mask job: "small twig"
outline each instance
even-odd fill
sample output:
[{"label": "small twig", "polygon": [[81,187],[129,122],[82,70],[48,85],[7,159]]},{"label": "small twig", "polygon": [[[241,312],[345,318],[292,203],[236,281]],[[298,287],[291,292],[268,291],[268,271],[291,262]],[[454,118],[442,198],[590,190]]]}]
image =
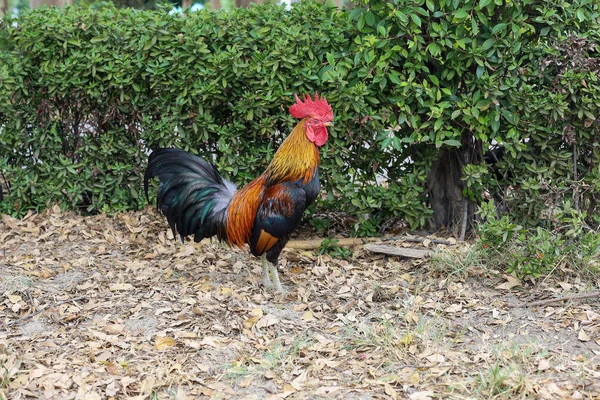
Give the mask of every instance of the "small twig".
[{"label": "small twig", "polygon": [[352,307],[358,303],[358,298],[357,300],[356,298],[351,300],[345,304],[339,307],[338,310],[340,312],[345,312]]},{"label": "small twig", "polygon": [[556,303],[564,301],[575,300],[579,300],[595,298],[600,298],[600,290],[599,292],[595,292],[584,294],[565,296],[553,299],[541,300],[523,304],[519,305],[508,305],[509,308],[527,307],[542,306]]},{"label": "small twig", "polygon": [[80,297],[69,299],[52,304],[48,306],[33,313],[29,314],[14,321],[5,324],[4,326],[9,326],[20,323],[33,317],[49,309],[54,308],[66,303],[87,299],[90,298],[87,296],[80,296]]},{"label": "small twig", "polygon": [[35,302],[28,288],[27,290],[26,288],[25,292],[27,296],[28,300],[30,304],[34,311],[36,309]]}]

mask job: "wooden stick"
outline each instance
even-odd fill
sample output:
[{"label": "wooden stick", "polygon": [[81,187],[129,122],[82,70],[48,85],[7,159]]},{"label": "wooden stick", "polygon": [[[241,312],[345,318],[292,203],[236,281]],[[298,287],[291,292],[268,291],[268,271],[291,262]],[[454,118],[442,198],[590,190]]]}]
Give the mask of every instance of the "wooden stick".
[{"label": "wooden stick", "polygon": [[553,299],[541,300],[523,304],[519,305],[508,305],[509,308],[527,307],[542,306],[556,303],[564,301],[575,300],[579,300],[595,298],[600,298],[600,290],[599,292],[595,292],[584,294],[573,295],[561,297]]},{"label": "wooden stick", "polygon": [[75,298],[65,300],[49,305],[49,306],[35,312],[27,315],[16,320],[5,324],[5,326],[9,326],[20,323],[33,317],[51,308],[54,308],[61,305],[69,302],[73,302],[81,300],[88,299],[88,296],[83,296]]},{"label": "wooden stick", "polygon": [[[375,237],[371,238],[345,238],[335,239],[335,245],[342,246],[347,246],[362,245],[374,242],[399,241],[414,243],[421,243],[426,240],[430,240],[430,242],[436,244],[452,245],[456,244],[448,240],[423,238],[417,237],[398,237],[382,238]],[[313,239],[311,240],[294,240],[287,243],[286,247],[289,248],[304,250],[309,250],[318,249],[326,239]]]},{"label": "wooden stick", "polygon": [[[326,239],[314,239],[310,240],[294,240],[287,243],[286,247],[291,248],[303,250],[307,250],[318,249],[321,245]],[[342,238],[340,239],[333,239],[331,243],[340,246],[350,246],[366,244],[367,243],[382,240],[379,238]]]},{"label": "wooden stick", "polygon": [[407,248],[374,244],[367,244],[362,247],[368,250],[373,252],[385,254],[410,258],[423,258],[431,256],[431,251],[423,249]]}]

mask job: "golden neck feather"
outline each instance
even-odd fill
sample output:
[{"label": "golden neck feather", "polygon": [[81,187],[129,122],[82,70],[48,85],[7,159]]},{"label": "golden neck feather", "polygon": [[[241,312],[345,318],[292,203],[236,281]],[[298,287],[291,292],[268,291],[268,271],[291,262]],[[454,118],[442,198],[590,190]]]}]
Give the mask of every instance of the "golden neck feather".
[{"label": "golden neck feather", "polygon": [[285,140],[275,154],[273,159],[265,171],[266,179],[271,182],[290,181],[295,181],[299,179],[303,179],[303,183],[308,183],[312,178],[319,164],[319,156],[318,147],[313,143],[308,140],[304,126],[307,119],[302,119],[296,126],[292,132]]}]

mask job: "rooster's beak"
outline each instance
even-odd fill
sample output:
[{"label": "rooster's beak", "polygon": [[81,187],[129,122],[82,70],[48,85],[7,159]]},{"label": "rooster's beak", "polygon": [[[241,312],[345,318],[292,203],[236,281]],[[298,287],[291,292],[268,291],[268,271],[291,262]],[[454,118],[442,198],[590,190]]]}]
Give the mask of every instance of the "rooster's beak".
[{"label": "rooster's beak", "polygon": [[324,126],[329,127],[334,126],[334,123],[332,122],[328,122],[324,124]]}]

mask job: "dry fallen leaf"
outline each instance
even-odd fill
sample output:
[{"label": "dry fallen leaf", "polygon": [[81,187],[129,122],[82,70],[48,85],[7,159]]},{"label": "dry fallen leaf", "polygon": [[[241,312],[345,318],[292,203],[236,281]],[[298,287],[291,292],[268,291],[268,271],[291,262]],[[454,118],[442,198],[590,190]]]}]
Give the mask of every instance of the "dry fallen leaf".
[{"label": "dry fallen leaf", "polygon": [[141,386],[141,392],[148,395],[152,393],[153,389],[156,384],[156,379],[152,376],[148,376],[142,381]]},{"label": "dry fallen leaf", "polygon": [[551,366],[548,360],[546,359],[541,359],[539,362],[537,367],[538,371],[544,371],[550,368]]},{"label": "dry fallen leaf", "polygon": [[105,367],[108,373],[112,375],[119,375],[120,373],[118,367],[115,363],[111,362],[107,362],[105,365]]},{"label": "dry fallen leaf", "polygon": [[506,282],[495,287],[496,289],[503,290],[509,290],[517,286],[522,286],[522,285],[521,281],[517,278],[510,275],[503,275],[503,277],[507,280]]},{"label": "dry fallen leaf", "polygon": [[263,328],[277,324],[280,321],[272,314],[269,314],[265,315],[256,322],[255,327],[261,329],[259,328]]},{"label": "dry fallen leaf", "polygon": [[587,342],[591,340],[591,337],[585,332],[583,328],[579,331],[578,337],[580,341]]},{"label": "dry fallen leaf", "polygon": [[386,383],[384,385],[384,393],[391,397],[390,398],[394,400],[398,399],[398,394],[397,392],[390,384]]},{"label": "dry fallen leaf", "polygon": [[263,317],[263,310],[259,307],[257,307],[252,310],[250,314],[251,316],[245,319],[244,322],[244,326],[245,326],[250,329]]},{"label": "dry fallen leaf", "polygon": [[433,354],[426,357],[427,360],[432,363],[437,363],[439,364],[444,363],[445,359],[445,358],[442,354],[436,353],[437,354]]},{"label": "dry fallen leaf", "polygon": [[[512,309],[506,306],[514,300],[528,301],[535,297],[560,296],[562,292],[581,293],[592,283],[584,277],[544,277],[533,286],[511,291],[519,281],[501,278],[501,291],[489,288],[487,272],[483,281],[475,274],[448,278],[446,274],[430,274],[428,260],[419,262],[368,254],[359,248],[347,259],[287,249],[281,254],[284,284],[289,288],[289,296],[273,296],[256,283],[260,280],[260,260],[243,251],[207,239],[193,246],[174,239],[161,214],[149,208],[142,212],[84,217],[69,213],[30,213],[26,219],[0,217],[0,366],[7,384],[0,389],[0,398],[124,398],[142,400],[151,396],[178,400],[216,397],[253,399],[378,397],[385,398],[468,398],[482,391],[479,377],[486,377],[499,356],[505,364],[522,363],[518,376],[510,375],[504,383],[511,388],[522,379],[518,395],[525,398],[600,398],[600,372],[594,363],[600,352],[600,303],[586,300],[538,308]],[[538,347],[521,338],[538,338],[541,343],[567,339],[576,333],[581,341],[565,342],[564,349],[543,360]],[[67,301],[76,297],[87,298],[82,301]]]},{"label": "dry fallen leaf", "polygon": [[101,400],[102,398],[102,396],[95,391],[91,391],[84,394],[81,398],[83,400]]},{"label": "dry fallen leaf", "polygon": [[296,391],[296,390],[291,384],[287,383],[283,385],[285,386],[284,387],[282,391],[291,393]]},{"label": "dry fallen leaf", "polygon": [[182,387],[178,387],[175,397],[175,400],[187,400],[191,399],[186,393],[184,389]]},{"label": "dry fallen leaf", "polygon": [[416,370],[409,378],[410,383],[414,385],[416,385],[418,384],[420,380],[420,376],[418,372]]},{"label": "dry fallen leaf", "polygon": [[107,333],[112,334],[119,334],[123,333],[123,329],[124,329],[123,325],[119,324],[107,324],[104,329]]},{"label": "dry fallen leaf", "polygon": [[219,345],[219,341],[218,338],[210,337],[211,336],[207,336],[203,338],[203,340],[199,343],[204,346],[208,346],[213,348],[217,348],[217,349],[222,347],[220,343]]},{"label": "dry fallen leaf", "polygon": [[409,395],[408,398],[410,400],[431,400],[434,395],[434,392],[430,391],[418,391],[420,392],[415,392]]},{"label": "dry fallen leaf", "polygon": [[448,307],[447,307],[443,310],[448,313],[454,313],[462,311],[463,308],[461,304],[453,304]]},{"label": "dry fallen leaf", "polygon": [[295,266],[293,267],[288,269],[286,273],[288,274],[297,275],[298,275],[304,272],[304,270],[299,266]]},{"label": "dry fallen leaf", "polygon": [[175,346],[176,344],[176,340],[170,337],[165,337],[157,336],[155,339],[155,347],[159,350],[163,350],[169,347]]},{"label": "dry fallen leaf", "polygon": [[134,289],[134,286],[128,283],[117,283],[119,284],[112,285],[110,288],[111,291],[123,291],[130,290]]},{"label": "dry fallen leaf", "polygon": [[308,310],[302,315],[301,319],[308,322],[308,321],[312,321],[315,320],[314,316],[312,311]]},{"label": "dry fallen leaf", "polygon": [[16,304],[22,301],[22,299],[20,295],[7,295],[8,299],[14,304]]}]

